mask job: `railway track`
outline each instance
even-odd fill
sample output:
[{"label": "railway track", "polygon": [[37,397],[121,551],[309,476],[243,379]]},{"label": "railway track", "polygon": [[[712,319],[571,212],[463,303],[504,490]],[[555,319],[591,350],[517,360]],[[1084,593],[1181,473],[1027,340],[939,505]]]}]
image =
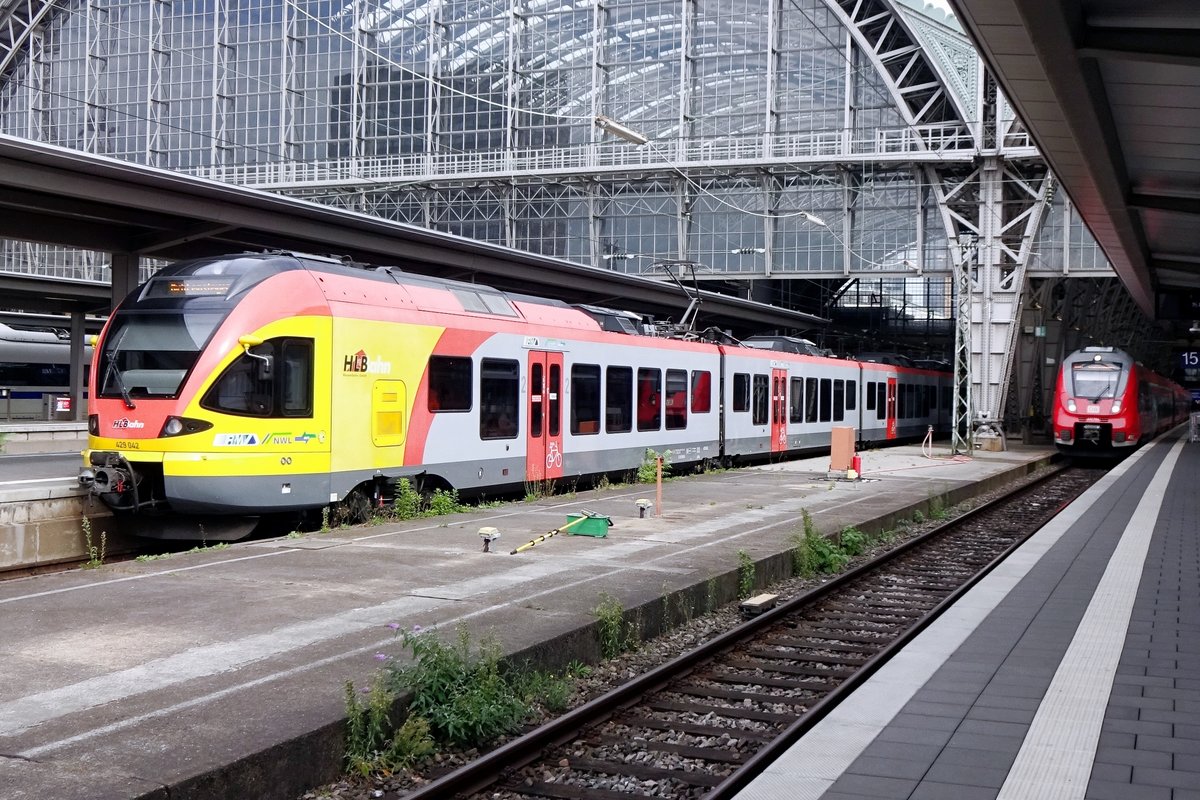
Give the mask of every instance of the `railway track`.
[{"label": "railway track", "polygon": [[771,610],[411,793],[409,799],[464,797],[486,790],[478,797],[613,800],[654,797],[730,798],[968,588],[1102,475],[1103,471],[1067,467],[984,505]]}]

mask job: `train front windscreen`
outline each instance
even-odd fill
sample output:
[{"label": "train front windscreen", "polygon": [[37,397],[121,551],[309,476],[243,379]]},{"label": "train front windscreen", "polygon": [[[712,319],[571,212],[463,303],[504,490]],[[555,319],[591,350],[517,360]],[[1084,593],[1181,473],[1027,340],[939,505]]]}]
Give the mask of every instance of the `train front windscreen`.
[{"label": "train front windscreen", "polygon": [[103,397],[123,398],[127,405],[135,398],[172,398],[177,396],[186,376],[196,361],[204,345],[224,316],[224,312],[206,313],[186,313],[180,310],[148,312],[130,311],[117,314],[103,344],[98,374],[98,396]]},{"label": "train front windscreen", "polygon": [[1095,400],[1119,397],[1123,388],[1124,371],[1122,363],[1101,361],[1091,361],[1072,364],[1071,377],[1071,396]]}]

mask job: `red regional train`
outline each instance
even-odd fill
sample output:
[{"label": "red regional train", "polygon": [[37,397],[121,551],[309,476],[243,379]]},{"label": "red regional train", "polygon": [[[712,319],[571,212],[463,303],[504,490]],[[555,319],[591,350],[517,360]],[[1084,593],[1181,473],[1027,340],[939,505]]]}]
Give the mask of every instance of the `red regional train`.
[{"label": "red regional train", "polygon": [[[529,483],[635,470],[649,449],[667,453],[672,465],[773,458],[828,447],[832,426],[854,426],[861,442],[885,442],[947,432],[951,415],[951,375],[941,371],[832,358],[801,352],[788,337],[762,339],[745,346],[649,335],[637,315],[510,293],[478,285],[413,275],[391,267],[367,269],[316,256],[273,253],[230,255],[168,266],[124,300],[100,336],[90,376],[89,446],[80,480],[118,514],[157,517],[173,514],[244,517],[336,507],[353,520],[390,497],[396,481],[405,477],[427,490],[449,486],[465,494],[519,490]],[[205,538],[222,538],[210,523]]]},{"label": "red regional train", "polygon": [[1190,392],[1144,367],[1125,352],[1112,347],[1087,347],[1073,353],[1063,361],[1057,380],[1053,419],[1054,441],[1060,451],[1074,455],[1111,456],[1129,452],[1155,436],[1187,420],[1191,406]]}]

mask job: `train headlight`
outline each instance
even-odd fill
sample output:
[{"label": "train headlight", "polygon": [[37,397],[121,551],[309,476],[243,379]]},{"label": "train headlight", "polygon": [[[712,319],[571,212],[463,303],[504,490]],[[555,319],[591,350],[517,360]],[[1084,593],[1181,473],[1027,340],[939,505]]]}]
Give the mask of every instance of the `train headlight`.
[{"label": "train headlight", "polygon": [[1121,410],[1121,400],[1114,400],[1112,406],[1112,413],[1119,413]]},{"label": "train headlight", "polygon": [[99,414],[90,414],[88,417],[88,431],[91,436],[99,436]]},{"label": "train headlight", "polygon": [[160,433],[160,438],[167,438],[181,435],[185,435],[203,431],[213,427],[211,422],[189,418],[172,416],[167,418]]},{"label": "train headlight", "polygon": [[1077,408],[1074,398],[1067,400],[1067,408],[1069,412],[1074,413],[1076,412]]}]

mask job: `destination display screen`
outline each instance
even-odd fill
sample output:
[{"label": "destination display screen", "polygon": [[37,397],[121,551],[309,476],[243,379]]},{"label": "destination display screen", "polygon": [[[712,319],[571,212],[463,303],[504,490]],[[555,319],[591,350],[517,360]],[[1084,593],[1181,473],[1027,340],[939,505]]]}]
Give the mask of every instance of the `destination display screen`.
[{"label": "destination display screen", "polygon": [[144,299],[157,299],[175,297],[226,296],[233,282],[234,276],[194,276],[192,277],[168,278],[155,279],[151,282],[143,296]]}]

